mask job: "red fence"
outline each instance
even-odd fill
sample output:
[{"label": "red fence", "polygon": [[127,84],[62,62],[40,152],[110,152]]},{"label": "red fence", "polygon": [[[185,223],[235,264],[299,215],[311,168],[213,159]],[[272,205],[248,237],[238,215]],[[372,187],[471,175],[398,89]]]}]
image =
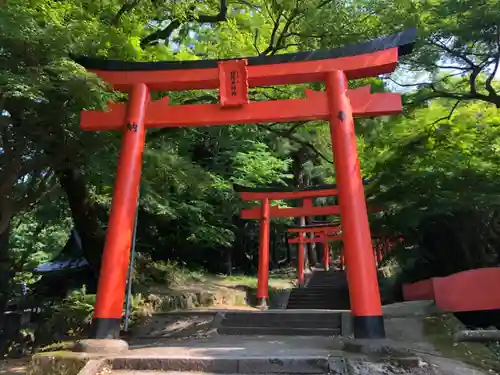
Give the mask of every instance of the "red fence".
[{"label": "red fence", "polygon": [[436,305],[440,310],[450,312],[493,310],[500,309],[500,267],[492,267],[465,271],[445,277],[433,278],[410,284],[403,284],[403,296],[406,301],[419,300],[435,300]]}]

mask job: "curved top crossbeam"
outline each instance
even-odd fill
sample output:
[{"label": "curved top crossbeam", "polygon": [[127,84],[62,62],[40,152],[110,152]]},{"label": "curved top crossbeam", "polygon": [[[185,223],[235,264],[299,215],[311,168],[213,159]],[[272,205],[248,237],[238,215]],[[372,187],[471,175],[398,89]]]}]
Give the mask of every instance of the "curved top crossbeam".
[{"label": "curved top crossbeam", "polygon": [[[416,35],[416,29],[410,29],[402,32],[387,36],[356,44],[349,45],[338,48],[327,50],[321,50],[266,56],[256,56],[237,58],[247,60],[249,66],[278,64],[296,62],[322,60],[365,54],[393,48],[397,48],[399,56],[410,54],[412,51]],[[217,68],[218,61],[228,61],[233,59],[216,59],[184,61],[133,62],[133,61],[112,60],[83,56],[74,56],[73,59],[78,63],[88,69],[93,70],[120,71],[136,71],[169,70],[200,69]]]},{"label": "curved top crossbeam", "polygon": [[[409,54],[412,50],[416,34],[416,29],[410,29],[396,34],[361,43],[330,50],[321,50],[269,56],[256,56],[244,58],[219,60],[164,61],[154,62],[141,62],[112,60],[83,56],[73,58],[77,63],[94,72],[118,90],[127,91],[134,85],[141,83],[146,84],[151,91],[172,91],[202,89],[215,89],[219,87],[219,68],[224,64],[229,64],[233,61],[244,61],[248,72],[247,82],[249,87],[306,83],[323,81],[325,73],[342,69],[347,79],[365,78],[394,71],[400,56]],[[276,68],[275,64],[281,64]]]},{"label": "curved top crossbeam", "polygon": [[334,224],[330,222],[326,223],[315,223],[308,225],[302,225],[304,226],[298,225],[288,225],[287,228],[290,229],[302,229],[307,230],[318,228],[318,229],[331,228],[336,228],[340,229],[341,228],[337,225],[339,224]]},{"label": "curved top crossbeam", "polygon": [[284,186],[271,186],[247,187],[235,184],[233,186],[234,190],[240,194],[242,200],[251,201],[268,199],[271,200],[295,199],[299,199],[334,196],[337,195],[336,185],[332,185],[314,186],[301,188]]},{"label": "curved top crossbeam", "polygon": [[286,192],[303,192],[321,190],[336,189],[336,184],[332,184],[324,185],[303,187],[285,186],[273,186],[265,185],[263,186],[249,187],[237,184],[233,184],[233,188],[235,192],[243,193],[244,192],[261,193]]}]

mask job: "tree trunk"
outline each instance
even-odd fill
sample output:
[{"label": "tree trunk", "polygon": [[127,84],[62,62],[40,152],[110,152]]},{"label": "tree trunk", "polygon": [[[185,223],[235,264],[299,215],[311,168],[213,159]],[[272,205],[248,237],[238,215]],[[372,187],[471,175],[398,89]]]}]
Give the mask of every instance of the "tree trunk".
[{"label": "tree trunk", "polygon": [[235,227],[235,239],[233,243],[232,258],[233,264],[236,268],[245,272],[249,272],[252,268],[250,261],[246,256],[247,252],[247,245],[249,238],[250,233],[246,230],[247,226],[247,222],[241,219],[238,215],[233,215],[233,224]]},{"label": "tree trunk", "polygon": [[101,212],[102,208],[95,203],[89,195],[83,173],[79,169],[68,167],[57,172],[59,181],[62,188],[66,194],[69,206],[71,210],[74,226],[81,238],[83,254],[96,274],[99,274],[102,252],[104,246],[105,232],[102,227],[100,219],[107,220],[107,213]]},{"label": "tree trunk", "polygon": [[286,259],[286,263],[291,265],[293,257],[292,256],[292,247],[288,240],[289,239],[288,232],[285,232],[284,237],[286,249],[286,255],[287,253]]},{"label": "tree trunk", "polygon": [[270,255],[270,269],[274,269],[278,267],[278,263],[279,261],[277,253],[278,242],[277,239],[278,235],[276,226],[272,226],[271,231]]},{"label": "tree trunk", "polygon": [[[309,268],[316,266],[318,262],[317,250],[316,243],[310,243],[308,244],[307,245],[307,256],[309,264]],[[311,221],[309,217],[305,219],[305,221],[307,225],[311,224]],[[315,235],[314,233],[311,233],[307,235],[312,239],[314,239]]]},{"label": "tree trunk", "polygon": [[[10,296],[12,274],[12,264],[9,249],[9,243],[11,231],[10,221],[9,219],[9,224],[6,225],[6,229],[0,234],[0,315],[1,319],[0,321],[3,327],[3,333],[0,337],[0,355],[3,357],[8,351],[12,337],[12,331],[10,325],[11,325],[8,321],[8,316],[5,314]],[[0,216],[2,213],[0,210]]]}]

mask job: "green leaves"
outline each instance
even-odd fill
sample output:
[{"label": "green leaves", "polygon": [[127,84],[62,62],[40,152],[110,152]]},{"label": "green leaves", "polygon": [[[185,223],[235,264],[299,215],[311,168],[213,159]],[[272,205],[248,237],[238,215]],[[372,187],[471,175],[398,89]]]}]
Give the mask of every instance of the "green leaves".
[{"label": "green leaves", "polygon": [[260,185],[281,183],[285,184],[284,179],[292,177],[286,173],[290,165],[291,160],[287,159],[283,160],[273,153],[266,144],[247,141],[246,146],[247,151],[243,152],[237,152],[232,159],[234,170],[232,181],[237,184],[251,186],[256,184]]}]

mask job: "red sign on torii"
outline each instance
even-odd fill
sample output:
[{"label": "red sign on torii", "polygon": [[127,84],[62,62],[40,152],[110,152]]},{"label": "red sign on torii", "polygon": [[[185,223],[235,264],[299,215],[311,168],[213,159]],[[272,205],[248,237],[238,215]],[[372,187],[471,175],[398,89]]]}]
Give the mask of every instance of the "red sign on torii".
[{"label": "red sign on torii", "polygon": [[[75,60],[110,84],[117,90],[129,93],[128,104],[111,104],[108,111],[83,111],[80,124],[83,130],[121,130],[123,134],[114,192],[102,260],[93,324],[95,338],[116,338],[119,334],[127,273],[146,131],[149,128],[243,124],[265,122],[287,122],[320,119],[328,120],[330,124],[347,260],[352,267],[348,267],[348,278],[356,337],[385,337],[382,312],[375,269],[371,269],[363,259],[371,252],[370,236],[363,189],[359,169],[352,117],[391,115],[402,111],[401,101],[397,94],[371,94],[367,88],[349,91],[346,80],[369,77],[392,72],[396,67],[399,56],[410,53],[415,37],[415,29],[394,35],[338,49],[221,61],[214,60],[155,62],[125,62],[82,57]],[[248,96],[248,87],[305,83],[310,82],[326,82],[326,92],[308,91],[304,99],[251,102]],[[219,89],[220,104],[170,105],[168,98],[151,102],[150,91],[175,91],[196,89]]]}]

